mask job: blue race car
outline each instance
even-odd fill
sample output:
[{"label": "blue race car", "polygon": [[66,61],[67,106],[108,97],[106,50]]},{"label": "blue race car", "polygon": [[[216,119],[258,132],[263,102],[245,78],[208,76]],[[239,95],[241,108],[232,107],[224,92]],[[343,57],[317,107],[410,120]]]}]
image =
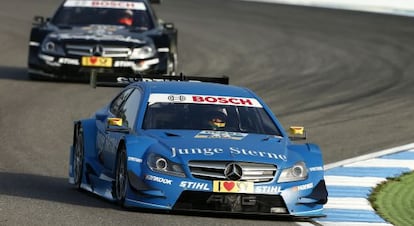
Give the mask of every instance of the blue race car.
[{"label": "blue race car", "polygon": [[144,81],[133,83],[124,88],[109,104],[96,112],[92,117],[74,122],[73,144],[70,150],[69,182],[78,188],[87,190],[123,206],[176,211],[201,211],[244,214],[272,214],[280,216],[305,217],[323,216],[323,206],[327,201],[327,192],[324,179],[324,171],[321,151],[317,145],[292,141],[307,137],[303,127],[290,127],[289,131],[285,131],[268,106],[257,95],[247,88],[209,82],[171,81]]}]

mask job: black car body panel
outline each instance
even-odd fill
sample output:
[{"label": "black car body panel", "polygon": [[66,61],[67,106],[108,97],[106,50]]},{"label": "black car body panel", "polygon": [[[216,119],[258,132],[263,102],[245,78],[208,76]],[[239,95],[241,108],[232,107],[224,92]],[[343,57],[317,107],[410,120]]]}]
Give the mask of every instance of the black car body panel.
[{"label": "black car body panel", "polygon": [[[30,78],[53,78],[88,81],[93,71],[98,77],[98,81],[109,82],[116,82],[128,80],[132,80],[145,74],[165,74],[174,75],[177,67],[177,31],[172,23],[160,23],[150,2],[146,0],[130,0],[126,1],[90,0],[79,1],[75,0],[65,0],[59,7],[52,18],[46,18],[36,15],[30,36],[28,63],[28,70]],[[120,21],[127,14],[133,22],[127,23]]]}]

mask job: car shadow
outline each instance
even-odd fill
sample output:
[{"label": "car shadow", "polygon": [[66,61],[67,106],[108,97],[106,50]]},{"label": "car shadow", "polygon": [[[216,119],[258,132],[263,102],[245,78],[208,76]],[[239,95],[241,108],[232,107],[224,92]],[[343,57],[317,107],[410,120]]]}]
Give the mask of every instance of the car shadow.
[{"label": "car shadow", "polygon": [[28,68],[22,67],[14,67],[0,66],[0,80],[2,79],[7,80],[24,81],[28,81],[36,83],[54,83],[59,84],[57,83],[74,84],[83,84],[87,85],[90,83],[83,81],[79,81],[67,79],[63,80],[48,78],[31,79],[28,74],[27,69]]},{"label": "car shadow", "polygon": [[0,66],[0,79],[20,81],[43,82],[42,83],[46,82],[49,83],[60,83],[63,81],[48,79],[42,79],[36,80],[30,79],[27,70],[27,68],[23,67],[16,67]]},{"label": "car shadow", "polygon": [[43,200],[83,206],[120,209],[120,207],[93,194],[77,189],[69,184],[67,178],[62,178],[47,176],[29,174],[19,173],[0,172],[0,196],[11,196]]},{"label": "car shadow", "polygon": [[25,68],[20,67],[16,67],[0,66],[0,79],[19,80],[30,80],[27,73],[27,69]]}]

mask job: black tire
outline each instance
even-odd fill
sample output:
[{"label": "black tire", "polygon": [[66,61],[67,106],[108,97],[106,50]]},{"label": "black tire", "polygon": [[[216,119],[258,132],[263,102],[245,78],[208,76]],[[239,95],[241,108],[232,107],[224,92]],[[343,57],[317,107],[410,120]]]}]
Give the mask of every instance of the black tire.
[{"label": "black tire", "polygon": [[126,152],[124,147],[120,148],[119,152],[117,156],[116,165],[115,185],[114,191],[115,189],[115,198],[118,203],[122,206],[124,206],[125,200],[128,181],[127,171],[126,156]]},{"label": "black tire", "polygon": [[76,187],[77,188],[81,188],[80,187],[82,180],[83,171],[84,159],[84,143],[83,130],[81,126],[80,125],[76,127],[75,131],[75,135],[73,163],[72,162],[73,168],[74,183]]}]

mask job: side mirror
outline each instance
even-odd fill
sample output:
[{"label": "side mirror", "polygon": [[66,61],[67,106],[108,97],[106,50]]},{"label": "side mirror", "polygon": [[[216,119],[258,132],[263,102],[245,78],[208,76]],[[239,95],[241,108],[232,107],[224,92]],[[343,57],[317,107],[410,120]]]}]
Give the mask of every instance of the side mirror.
[{"label": "side mirror", "polygon": [[43,24],[49,20],[49,18],[46,18],[42,16],[35,16],[33,19],[34,22],[33,23],[34,26],[42,25]]},{"label": "side mirror", "polygon": [[107,126],[106,131],[113,132],[126,133],[130,133],[130,129],[124,126],[123,127],[123,122],[122,118],[108,118],[107,121]]},{"label": "side mirror", "polygon": [[117,126],[121,127],[123,122],[122,118],[108,118],[108,126]]},{"label": "side mirror", "polygon": [[289,129],[289,138],[292,140],[306,140],[306,132],[304,128],[305,127],[299,126],[291,126]]},{"label": "side mirror", "polygon": [[168,30],[173,30],[175,27],[173,23],[167,22],[165,23],[163,23],[163,27]]}]

